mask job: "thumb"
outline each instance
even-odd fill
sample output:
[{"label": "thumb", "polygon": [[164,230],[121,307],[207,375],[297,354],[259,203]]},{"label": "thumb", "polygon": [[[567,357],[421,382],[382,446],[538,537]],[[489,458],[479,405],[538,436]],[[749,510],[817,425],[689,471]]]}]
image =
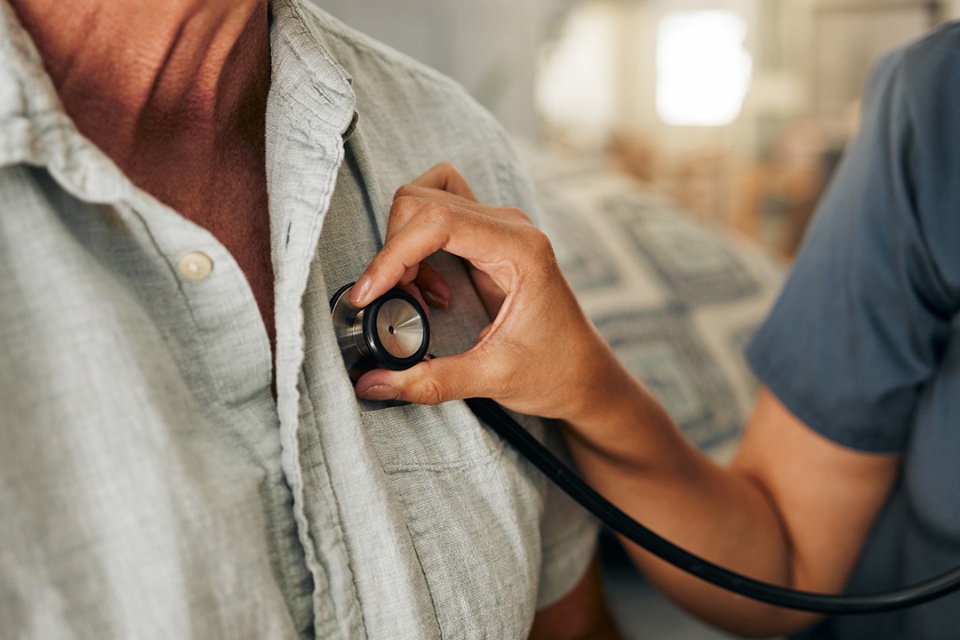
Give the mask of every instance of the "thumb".
[{"label": "thumb", "polygon": [[444,402],[482,395],[482,384],[483,376],[478,374],[480,367],[476,353],[469,351],[458,355],[428,359],[405,371],[394,371],[383,369],[376,369],[365,374],[357,381],[356,388],[357,395],[363,399],[380,401],[393,400],[422,404],[435,405]]}]

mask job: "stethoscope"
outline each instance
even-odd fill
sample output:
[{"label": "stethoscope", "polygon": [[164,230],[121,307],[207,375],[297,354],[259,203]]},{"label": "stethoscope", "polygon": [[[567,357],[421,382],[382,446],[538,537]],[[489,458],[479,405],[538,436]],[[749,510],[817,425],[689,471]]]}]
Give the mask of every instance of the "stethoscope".
[{"label": "stethoscope", "polygon": [[[611,529],[674,566],[726,590],[777,606],[825,614],[848,614],[884,612],[915,606],[960,590],[960,567],[924,582],[899,590],[867,595],[831,595],[795,590],[755,580],[715,565],[669,542],[628,516],[585,483],[497,404],[489,399],[474,398],[464,401],[480,420],[516,449],[560,488]],[[430,332],[427,314],[416,298],[403,290],[393,289],[361,310],[349,302],[350,283],[338,290],[331,302],[333,322],[339,346],[350,378],[355,382],[364,373],[375,368],[404,370],[420,362],[429,352]]]}]

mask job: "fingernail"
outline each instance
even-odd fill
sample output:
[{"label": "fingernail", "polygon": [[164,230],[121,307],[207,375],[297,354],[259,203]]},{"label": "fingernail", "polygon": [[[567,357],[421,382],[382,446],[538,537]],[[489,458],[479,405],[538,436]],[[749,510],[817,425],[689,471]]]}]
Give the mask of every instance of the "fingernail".
[{"label": "fingernail", "polygon": [[449,299],[436,294],[430,291],[424,291],[423,295],[427,302],[434,306],[445,309],[449,306]]},{"label": "fingernail", "polygon": [[354,285],[351,294],[352,301],[359,306],[364,306],[366,301],[366,297],[372,285],[371,280],[363,275]]},{"label": "fingernail", "polygon": [[373,401],[386,401],[399,399],[400,395],[396,388],[386,385],[375,385],[358,394],[360,398]]}]

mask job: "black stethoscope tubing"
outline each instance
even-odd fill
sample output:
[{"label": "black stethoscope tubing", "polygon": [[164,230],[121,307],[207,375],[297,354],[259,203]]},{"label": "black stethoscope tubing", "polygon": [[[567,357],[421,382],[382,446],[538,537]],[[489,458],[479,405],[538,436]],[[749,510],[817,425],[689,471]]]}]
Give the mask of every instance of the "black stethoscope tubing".
[{"label": "black stethoscope tubing", "polygon": [[473,413],[540,470],[548,478],[607,526],[656,556],[689,573],[726,590],[773,605],[822,614],[857,614],[886,612],[914,606],[945,596],[960,589],[960,567],[927,581],[894,591],[864,595],[837,595],[800,591],[755,580],[709,562],[661,537],[623,512],[584,482],[495,402],[489,399],[473,398],[465,401]]}]

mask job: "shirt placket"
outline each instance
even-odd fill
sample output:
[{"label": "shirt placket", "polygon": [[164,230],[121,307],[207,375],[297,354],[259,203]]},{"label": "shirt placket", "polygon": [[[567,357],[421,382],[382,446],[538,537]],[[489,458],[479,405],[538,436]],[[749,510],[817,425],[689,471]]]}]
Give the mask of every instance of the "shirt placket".
[{"label": "shirt placket", "polygon": [[303,297],[344,152],[343,135],[353,119],[355,100],[348,77],[305,31],[295,5],[276,2],[272,32],[273,80],[267,112],[267,169],[275,282],[276,329],[276,380],[283,469],[294,499],[292,508],[305,558],[315,584],[313,610],[315,635],[326,638],[357,638],[365,635],[358,597],[350,576],[349,561],[327,468],[322,462],[304,464],[304,451],[316,443],[316,428],[302,370],[305,352]]}]

